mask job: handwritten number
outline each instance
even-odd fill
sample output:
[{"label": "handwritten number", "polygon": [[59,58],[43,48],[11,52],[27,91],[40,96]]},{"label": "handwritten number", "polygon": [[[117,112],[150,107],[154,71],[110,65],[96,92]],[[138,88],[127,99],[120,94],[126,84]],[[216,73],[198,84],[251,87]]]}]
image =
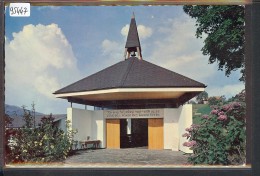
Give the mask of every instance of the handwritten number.
[{"label": "handwritten number", "polygon": [[11,15],[14,15],[15,13],[14,8],[12,7],[10,7]]},{"label": "handwritten number", "polygon": [[24,7],[24,16],[28,11],[26,7]]},{"label": "handwritten number", "polygon": [[10,13],[11,11],[10,15],[26,15],[26,14],[28,11],[29,10],[25,7],[10,7]]}]

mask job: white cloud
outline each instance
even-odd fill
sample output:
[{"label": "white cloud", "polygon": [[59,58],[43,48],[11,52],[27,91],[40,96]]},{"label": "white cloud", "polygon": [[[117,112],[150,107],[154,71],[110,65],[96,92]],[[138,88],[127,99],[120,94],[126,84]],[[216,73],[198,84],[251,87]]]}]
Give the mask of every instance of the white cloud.
[{"label": "white cloud", "polygon": [[174,71],[183,75],[202,82],[206,80],[206,79],[210,77],[215,73],[216,69],[214,66],[215,65],[210,65],[203,63],[208,59],[200,55],[202,54],[198,51],[193,53],[188,54],[188,53],[177,57],[176,59],[173,58],[168,60],[161,64],[163,67],[168,68]]},{"label": "white cloud", "polygon": [[150,37],[152,34],[152,29],[143,25],[139,25],[137,26],[139,37],[144,39]]},{"label": "white cloud", "polygon": [[238,84],[233,84],[222,86],[215,86],[213,87],[209,86],[206,90],[211,98],[211,96],[219,96],[224,95],[228,98],[232,98],[230,97],[234,96],[240,92],[241,92],[241,90],[245,89],[245,85],[242,83],[236,83]]},{"label": "white cloud", "polygon": [[164,67],[191,78],[201,82],[213,75],[216,70],[214,65],[209,65],[207,61],[207,57],[202,55],[200,51],[203,45],[202,40],[195,38],[195,24],[194,20],[190,19],[186,15],[173,19],[169,19],[163,22],[156,30],[159,36],[153,44],[154,45],[153,50],[148,58],[153,62]]},{"label": "white cloud", "polygon": [[[138,34],[140,38],[141,39],[145,39],[151,36],[153,32],[151,28],[149,27],[147,27],[143,25],[137,25]],[[129,24],[125,25],[121,30],[121,34],[125,37],[127,37],[129,29]]]},{"label": "white cloud", "polygon": [[[103,63],[102,65],[94,66],[99,69],[104,69],[104,66],[108,67],[109,66],[114,64],[120,61],[124,60],[124,49],[125,51],[123,40],[119,41],[114,41],[106,39],[104,39],[101,44],[102,57],[105,57],[106,59],[102,61]],[[95,70],[98,71],[100,70]]]},{"label": "white cloud", "polygon": [[121,30],[121,34],[125,37],[127,37],[130,25],[128,24],[126,24]]},{"label": "white cloud", "polygon": [[[201,39],[196,38],[195,35],[196,30],[195,21],[186,15],[177,18],[165,20],[160,27],[154,29],[157,38],[150,46],[153,47],[152,49],[151,55],[146,57],[152,62],[165,68],[167,68],[183,75],[201,82],[207,85],[206,91],[211,95],[224,95],[228,97],[234,96],[238,93],[244,88],[244,84],[238,81],[234,81],[237,75],[234,72],[232,76],[228,78],[223,75],[225,74],[219,74],[217,63],[212,64],[208,64],[208,56],[202,55],[201,49],[203,46],[203,40],[206,36]],[[214,82],[211,80],[219,80]],[[225,83],[223,87],[223,82],[227,82]]]},{"label": "white cloud", "polygon": [[52,93],[57,90],[78,79],[80,74],[77,68],[77,61],[75,57],[71,46],[61,30],[57,24],[44,25],[38,24],[40,25],[28,25],[24,26],[23,30],[17,33],[13,33],[13,39],[7,42],[6,43],[6,98],[7,96],[6,102],[11,104],[22,105],[30,104],[34,101],[37,101],[38,105],[47,110],[55,111],[55,105],[56,99]]},{"label": "white cloud", "polygon": [[53,75],[49,75],[45,74],[46,75],[40,75],[35,78],[35,82],[34,86],[37,91],[43,95],[47,96],[49,98],[53,98],[53,95],[51,93],[56,91],[57,90],[61,88],[57,77],[53,77]]},{"label": "white cloud", "polygon": [[122,46],[120,46],[118,42],[113,41],[106,39],[104,41],[103,39],[102,45],[101,43],[102,49],[104,54],[116,54],[113,52],[117,52],[118,48],[122,48]]}]

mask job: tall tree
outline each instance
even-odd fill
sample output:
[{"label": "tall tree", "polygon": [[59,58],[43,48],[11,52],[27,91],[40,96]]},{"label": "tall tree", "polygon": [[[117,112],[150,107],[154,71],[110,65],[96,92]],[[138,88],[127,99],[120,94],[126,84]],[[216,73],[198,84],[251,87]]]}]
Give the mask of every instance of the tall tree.
[{"label": "tall tree", "polygon": [[201,92],[196,98],[196,99],[199,104],[203,104],[203,101],[208,99],[208,93],[205,91]]},{"label": "tall tree", "polygon": [[245,21],[244,6],[240,5],[216,6],[208,6],[188,5],[183,7],[184,12],[190,16],[196,19],[196,27],[197,25],[196,36],[198,38],[202,38],[205,33],[206,37],[204,41],[204,46],[202,49],[202,53],[205,55],[209,55],[209,63],[211,64],[217,61],[219,70],[224,70],[226,76],[230,76],[231,72],[241,68],[241,75],[240,81],[245,81],[245,58],[244,54],[245,34]]}]

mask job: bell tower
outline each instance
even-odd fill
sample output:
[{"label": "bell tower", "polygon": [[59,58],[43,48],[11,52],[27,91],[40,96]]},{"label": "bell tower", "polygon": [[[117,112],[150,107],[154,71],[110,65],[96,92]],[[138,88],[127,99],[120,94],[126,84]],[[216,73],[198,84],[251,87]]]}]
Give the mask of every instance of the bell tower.
[{"label": "bell tower", "polygon": [[142,60],[141,47],[139,38],[136,24],[134,12],[133,15],[131,19],[129,30],[125,47],[125,51],[124,56],[125,60],[131,57],[132,56],[136,56],[136,51],[138,59]]}]

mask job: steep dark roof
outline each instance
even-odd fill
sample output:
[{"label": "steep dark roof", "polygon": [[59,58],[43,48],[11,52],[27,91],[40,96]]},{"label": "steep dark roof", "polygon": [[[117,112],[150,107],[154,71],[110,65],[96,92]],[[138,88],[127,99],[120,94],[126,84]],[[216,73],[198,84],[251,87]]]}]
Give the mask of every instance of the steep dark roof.
[{"label": "steep dark roof", "polygon": [[133,16],[131,19],[129,30],[126,43],[125,48],[128,48],[128,51],[133,51],[137,52],[136,47],[139,47],[141,51],[140,39],[139,41],[139,39],[136,23],[134,15]]},{"label": "steep dark roof", "polygon": [[107,89],[116,88],[161,88],[170,87],[168,88],[198,87],[202,88],[207,87],[201,83],[179,74],[156,65],[151,63],[144,60],[140,60],[136,57],[132,57],[124,61],[119,62],[107,68],[85,78],[76,82],[57,91],[54,94],[70,93],[75,92],[87,91]]}]

